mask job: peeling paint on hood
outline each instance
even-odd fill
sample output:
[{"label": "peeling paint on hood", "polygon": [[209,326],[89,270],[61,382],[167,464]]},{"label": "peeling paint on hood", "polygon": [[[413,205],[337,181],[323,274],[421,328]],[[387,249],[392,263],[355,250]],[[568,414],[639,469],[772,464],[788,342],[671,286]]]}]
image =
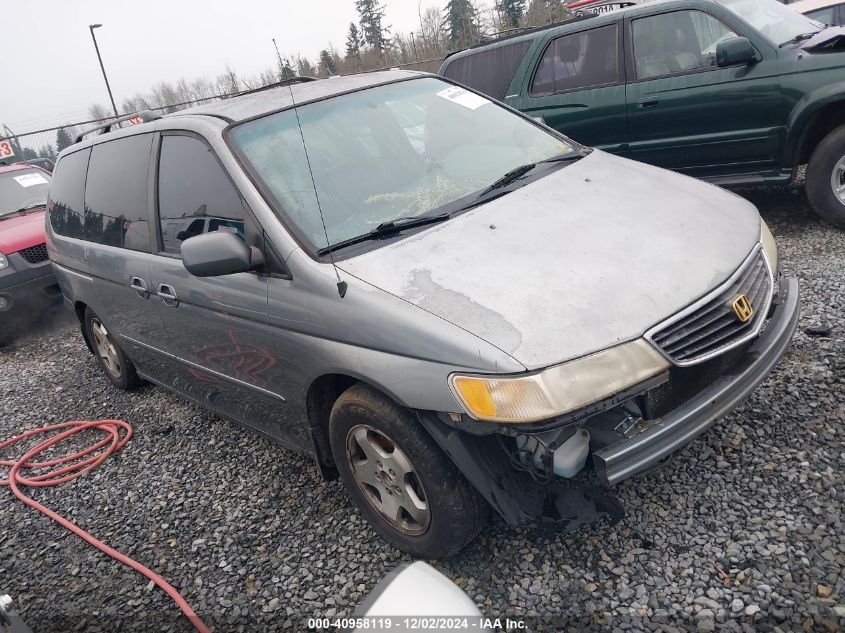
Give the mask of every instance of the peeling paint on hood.
[{"label": "peeling paint on hood", "polygon": [[595,150],[585,158],[487,204],[391,244],[338,263],[343,270],[471,332],[498,347],[531,370],[573,359],[640,336],[650,327],[673,314],[729,278],[760,238],[760,218],[754,206],[736,195],[694,179]]}]

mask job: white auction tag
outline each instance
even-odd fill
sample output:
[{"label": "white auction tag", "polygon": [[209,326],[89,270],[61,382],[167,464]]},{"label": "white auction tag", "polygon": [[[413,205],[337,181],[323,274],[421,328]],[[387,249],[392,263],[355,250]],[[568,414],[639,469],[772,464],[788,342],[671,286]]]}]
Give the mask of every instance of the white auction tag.
[{"label": "white auction tag", "polygon": [[30,173],[18,176],[14,176],[14,180],[17,181],[20,186],[24,187],[28,187],[41,184],[48,184],[47,180],[41,173]]},{"label": "white auction tag", "polygon": [[483,97],[458,86],[454,86],[435,93],[440,97],[446,99],[469,109],[475,110],[491,101]]}]

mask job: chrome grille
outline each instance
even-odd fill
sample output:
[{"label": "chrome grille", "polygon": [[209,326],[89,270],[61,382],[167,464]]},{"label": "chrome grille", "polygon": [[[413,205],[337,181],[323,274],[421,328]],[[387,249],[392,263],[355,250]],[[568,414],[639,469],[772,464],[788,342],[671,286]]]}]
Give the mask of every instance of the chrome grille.
[{"label": "chrome grille", "polygon": [[[759,333],[764,323],[772,300],[773,284],[772,274],[759,246],[729,280],[714,292],[647,333],[647,338],[661,350],[674,363],[681,366],[696,364],[737,346]],[[754,309],[750,319],[743,323],[736,317],[732,306],[735,299],[744,294]]]},{"label": "chrome grille", "polygon": [[48,251],[45,243],[40,244],[20,251],[21,256],[30,264],[37,264],[46,261],[48,258]]}]

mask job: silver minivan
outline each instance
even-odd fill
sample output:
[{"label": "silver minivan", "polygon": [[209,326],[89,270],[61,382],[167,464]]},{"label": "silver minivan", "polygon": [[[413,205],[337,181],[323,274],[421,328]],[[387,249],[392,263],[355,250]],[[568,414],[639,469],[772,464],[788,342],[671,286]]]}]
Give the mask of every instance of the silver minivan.
[{"label": "silver minivan", "polygon": [[86,343],[113,384],[126,390],[146,379],[312,458],[326,478],[341,477],[355,505],[383,538],[417,557],[436,558],[455,553],[479,534],[491,508],[513,526],[546,525],[568,530],[602,517],[615,521],[624,512],[611,486],[664,462],[749,394],[783,356],[798,321],[798,283],[779,277],[775,241],[753,205],[733,194],[681,175],[592,150],[460,85],[429,74],[392,71],[318,81],[300,80],[162,117],[144,113],[140,124],[83,138],[60,154],[50,193],[47,244],[65,300],[79,318]]}]

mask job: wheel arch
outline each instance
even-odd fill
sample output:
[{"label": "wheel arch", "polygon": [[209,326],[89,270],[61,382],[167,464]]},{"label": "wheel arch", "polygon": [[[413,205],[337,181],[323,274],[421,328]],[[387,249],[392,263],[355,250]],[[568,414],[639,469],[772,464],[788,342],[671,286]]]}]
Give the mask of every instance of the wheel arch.
[{"label": "wheel arch", "polygon": [[793,166],[806,164],[815,148],[828,133],[845,124],[845,82],[838,82],[808,95],[797,104],[791,115],[788,127],[790,140],[787,141],[788,152],[785,166]]},{"label": "wheel arch", "polygon": [[309,434],[312,440],[318,466],[322,475],[327,479],[332,480],[338,477],[329,442],[329,421],[332,407],[342,393],[355,384],[362,383],[396,401],[400,406],[404,406],[396,396],[387,389],[382,386],[351,372],[336,371],[324,373],[311,380],[306,393],[306,407],[308,419]]},{"label": "wheel arch", "polygon": [[94,349],[85,326],[85,313],[88,308],[88,305],[81,301],[76,300],[73,304],[73,310],[79,322],[83,339],[90,353],[95,354]]}]

